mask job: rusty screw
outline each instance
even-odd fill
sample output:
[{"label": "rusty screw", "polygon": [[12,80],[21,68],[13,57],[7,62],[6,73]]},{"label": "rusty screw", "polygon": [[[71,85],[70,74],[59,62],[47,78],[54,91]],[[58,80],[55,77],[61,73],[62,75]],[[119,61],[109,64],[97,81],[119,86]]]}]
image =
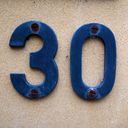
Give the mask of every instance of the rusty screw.
[{"label": "rusty screw", "polygon": [[37,98],[38,96],[38,90],[34,89],[32,89],[30,93],[30,96],[33,98]]},{"label": "rusty screw", "polygon": [[99,28],[96,26],[92,26],[91,28],[91,32],[92,34],[96,34],[98,32]]},{"label": "rusty screw", "polygon": [[32,91],[31,89],[31,94],[34,95],[38,94],[38,91],[34,89]]},{"label": "rusty screw", "polygon": [[31,26],[32,31],[37,32],[39,29],[39,25],[37,23],[33,23]]},{"label": "rusty screw", "polygon": [[97,94],[96,90],[94,89],[89,89],[88,92],[88,94],[87,94],[90,99],[92,99],[96,98]]}]

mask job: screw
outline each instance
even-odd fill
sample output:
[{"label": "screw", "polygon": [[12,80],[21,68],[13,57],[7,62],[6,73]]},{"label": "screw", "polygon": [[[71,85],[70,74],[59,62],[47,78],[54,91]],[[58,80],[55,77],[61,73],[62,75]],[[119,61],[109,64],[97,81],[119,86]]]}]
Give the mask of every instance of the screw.
[{"label": "screw", "polygon": [[33,95],[38,94],[38,91],[34,89],[32,90],[31,91],[32,96]]},{"label": "screw", "polygon": [[39,29],[39,25],[37,23],[33,23],[31,26],[32,31],[37,32]]},{"label": "screw", "polygon": [[99,28],[98,27],[94,25],[94,26],[91,27],[91,33],[96,34],[98,32]]},{"label": "screw", "polygon": [[30,96],[33,98],[37,98],[38,96],[38,90],[32,89],[30,93]]},{"label": "screw", "polygon": [[88,92],[88,94],[87,94],[90,99],[92,99],[96,98],[97,94],[96,90],[94,89],[89,89]]}]

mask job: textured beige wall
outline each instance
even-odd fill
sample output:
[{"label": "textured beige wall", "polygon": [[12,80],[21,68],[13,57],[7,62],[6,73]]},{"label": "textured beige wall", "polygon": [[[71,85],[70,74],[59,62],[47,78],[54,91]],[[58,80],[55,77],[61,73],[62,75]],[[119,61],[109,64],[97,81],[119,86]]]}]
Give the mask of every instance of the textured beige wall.
[{"label": "textured beige wall", "polygon": [[[0,0],[0,128],[128,128],[128,0],[34,0]],[[70,44],[72,36],[78,27],[89,22],[97,22],[107,25],[114,33],[116,38],[117,50],[117,69],[115,85],[111,93],[105,98],[97,102],[88,102],[83,100],[76,96],[71,87],[69,66]],[[58,38],[59,46],[56,58],[55,57],[59,70],[59,80],[56,88],[51,95],[46,98],[36,101],[27,100],[17,93],[12,86],[8,75],[12,72],[22,72],[26,73],[28,81],[35,84],[40,83],[45,76],[40,72],[29,68],[29,53],[37,50],[41,48],[42,43],[40,39],[34,37],[29,40],[25,48],[20,50],[13,50],[8,45],[11,34],[16,27],[22,23],[29,20],[39,20],[46,23],[52,27],[56,33]],[[103,76],[103,57],[104,51],[102,43],[96,40],[89,40],[83,49],[83,79],[89,84],[95,85],[101,81]]]}]

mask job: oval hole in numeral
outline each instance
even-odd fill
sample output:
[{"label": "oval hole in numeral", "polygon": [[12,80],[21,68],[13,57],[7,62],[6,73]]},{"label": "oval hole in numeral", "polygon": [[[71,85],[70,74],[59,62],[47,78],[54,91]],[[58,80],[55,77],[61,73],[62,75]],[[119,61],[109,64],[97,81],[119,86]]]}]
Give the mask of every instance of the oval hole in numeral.
[{"label": "oval hole in numeral", "polygon": [[103,80],[104,68],[104,43],[98,38],[90,38],[86,40],[85,40],[82,50],[82,78],[85,84],[89,85],[93,87],[97,85]]}]

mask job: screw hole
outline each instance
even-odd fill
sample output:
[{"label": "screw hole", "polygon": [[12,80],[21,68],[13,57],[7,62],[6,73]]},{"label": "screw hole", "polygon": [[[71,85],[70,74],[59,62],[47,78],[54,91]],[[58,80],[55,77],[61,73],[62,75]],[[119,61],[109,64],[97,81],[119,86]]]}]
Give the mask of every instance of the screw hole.
[{"label": "screw hole", "polygon": [[91,33],[96,34],[98,32],[99,28],[96,26],[92,26],[91,29]]},{"label": "screw hole", "polygon": [[39,25],[37,23],[33,23],[31,26],[32,31],[37,32],[39,29]]},{"label": "screw hole", "polygon": [[97,90],[91,89],[88,91],[88,97],[91,98],[95,98],[97,94],[96,91]]},{"label": "screw hole", "polygon": [[31,89],[31,95],[37,95],[38,94],[38,90],[33,89],[32,91]]}]

